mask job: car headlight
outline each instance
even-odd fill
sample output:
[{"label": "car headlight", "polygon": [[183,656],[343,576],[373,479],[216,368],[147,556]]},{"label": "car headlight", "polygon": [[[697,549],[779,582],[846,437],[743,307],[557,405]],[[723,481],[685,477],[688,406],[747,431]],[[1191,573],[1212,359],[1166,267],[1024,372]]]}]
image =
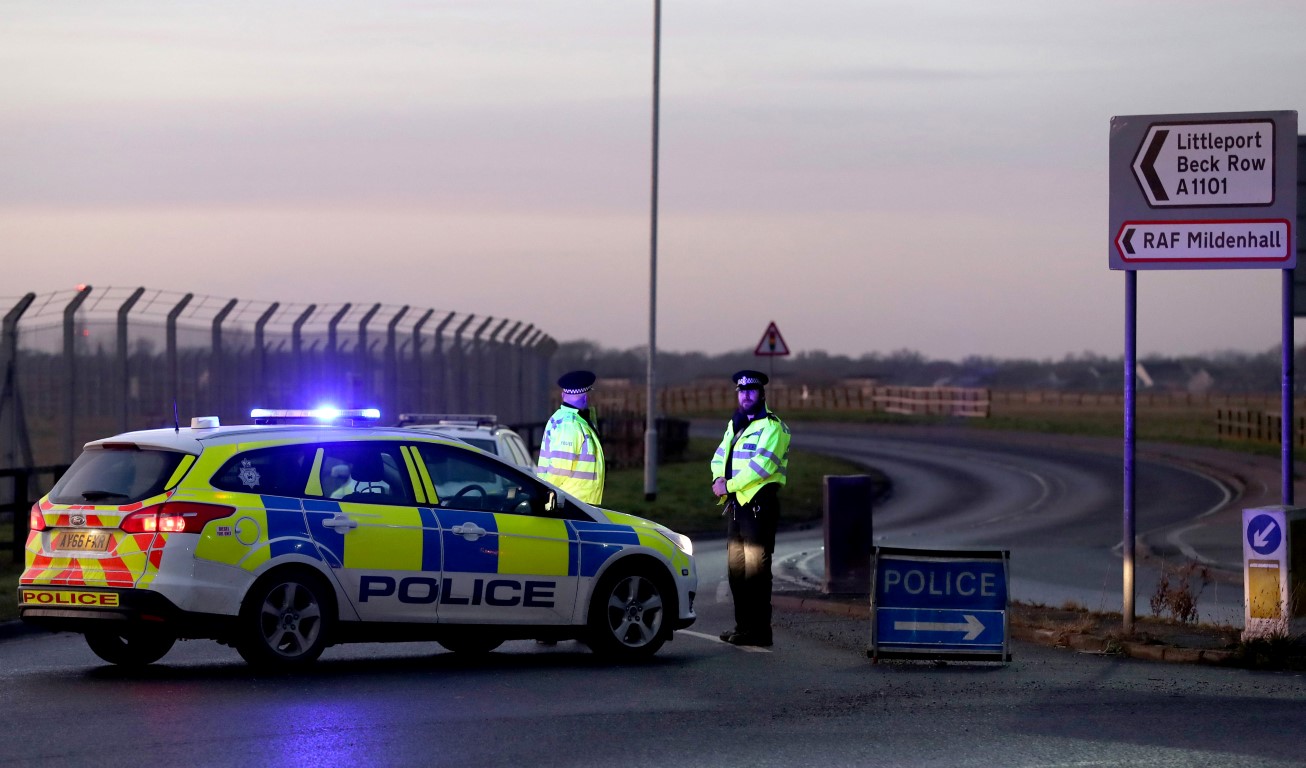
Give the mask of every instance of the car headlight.
[{"label": "car headlight", "polygon": [[659,528],[658,531],[667,538],[678,548],[688,555],[693,556],[693,544],[691,539],[687,536],[670,530],[665,528]]}]

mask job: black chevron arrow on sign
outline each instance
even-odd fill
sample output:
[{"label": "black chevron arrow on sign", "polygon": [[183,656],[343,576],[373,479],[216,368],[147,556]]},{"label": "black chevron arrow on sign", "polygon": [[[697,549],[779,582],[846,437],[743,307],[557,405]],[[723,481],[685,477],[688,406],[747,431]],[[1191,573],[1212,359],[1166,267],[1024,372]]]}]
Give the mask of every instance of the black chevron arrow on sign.
[{"label": "black chevron arrow on sign", "polygon": [[1126,252],[1131,255],[1136,254],[1131,244],[1131,241],[1135,231],[1134,227],[1126,229],[1122,240],[1122,244]]},{"label": "black chevron arrow on sign", "polygon": [[1161,181],[1154,168],[1155,162],[1168,136],[1169,130],[1161,129],[1156,131],[1140,166],[1142,172],[1157,202],[1170,200]]}]

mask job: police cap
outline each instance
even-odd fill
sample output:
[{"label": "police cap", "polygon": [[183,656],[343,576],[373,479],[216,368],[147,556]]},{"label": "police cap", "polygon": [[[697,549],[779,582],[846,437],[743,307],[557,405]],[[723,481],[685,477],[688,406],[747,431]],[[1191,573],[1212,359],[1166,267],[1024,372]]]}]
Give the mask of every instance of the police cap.
[{"label": "police cap", "polygon": [[745,369],[737,372],[731,377],[736,386],[737,391],[752,390],[762,390],[769,380],[766,374],[758,371]]},{"label": "police cap", "polygon": [[596,380],[596,374],[586,370],[578,370],[563,374],[558,380],[558,385],[564,394],[579,394],[590,391]]}]

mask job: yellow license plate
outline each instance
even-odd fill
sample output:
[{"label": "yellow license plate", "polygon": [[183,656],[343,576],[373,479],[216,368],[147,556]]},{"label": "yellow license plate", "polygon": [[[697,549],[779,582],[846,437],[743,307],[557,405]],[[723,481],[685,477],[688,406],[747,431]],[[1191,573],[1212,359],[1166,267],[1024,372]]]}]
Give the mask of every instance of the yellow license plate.
[{"label": "yellow license plate", "polygon": [[87,607],[91,608],[104,607],[119,607],[119,594],[104,592],[92,592],[69,590],[55,590],[19,588],[19,604],[27,606],[40,606]]},{"label": "yellow license plate", "polygon": [[56,535],[53,549],[63,551],[107,551],[110,543],[110,531],[67,531]]}]

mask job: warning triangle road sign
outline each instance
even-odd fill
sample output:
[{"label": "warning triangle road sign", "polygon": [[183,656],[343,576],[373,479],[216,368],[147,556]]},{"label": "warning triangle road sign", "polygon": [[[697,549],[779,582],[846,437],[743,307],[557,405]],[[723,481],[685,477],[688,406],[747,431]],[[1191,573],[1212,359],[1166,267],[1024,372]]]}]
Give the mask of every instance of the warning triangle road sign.
[{"label": "warning triangle road sign", "polygon": [[775,323],[771,321],[755,350],[755,356],[788,356],[790,352]]}]

